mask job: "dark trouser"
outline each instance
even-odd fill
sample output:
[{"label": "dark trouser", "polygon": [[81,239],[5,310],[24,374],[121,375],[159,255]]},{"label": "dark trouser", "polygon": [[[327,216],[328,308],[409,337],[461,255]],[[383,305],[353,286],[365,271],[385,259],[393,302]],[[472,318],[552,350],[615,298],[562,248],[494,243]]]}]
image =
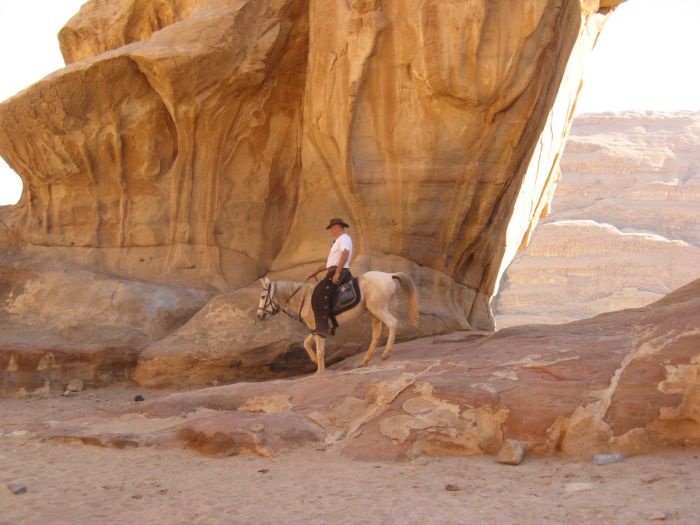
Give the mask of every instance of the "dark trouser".
[{"label": "dark trouser", "polygon": [[349,270],[345,268],[341,270],[341,277],[337,285],[331,281],[338,267],[331,267],[325,276],[316,286],[313,292],[311,302],[315,318],[315,328],[314,333],[324,337],[328,336],[331,304],[338,286],[347,280],[349,274]]}]

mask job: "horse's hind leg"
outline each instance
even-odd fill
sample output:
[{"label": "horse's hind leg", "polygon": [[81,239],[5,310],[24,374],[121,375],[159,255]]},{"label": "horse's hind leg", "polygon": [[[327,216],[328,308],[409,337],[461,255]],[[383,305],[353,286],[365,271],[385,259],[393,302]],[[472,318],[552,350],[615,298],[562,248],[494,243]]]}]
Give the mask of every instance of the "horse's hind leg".
[{"label": "horse's hind leg", "polygon": [[372,323],[372,337],[371,342],[365,356],[361,362],[361,366],[366,366],[372,358],[373,356],[381,336],[382,328],[382,322],[377,316],[371,315]]},{"label": "horse's hind leg", "polygon": [[389,332],[386,344],[385,349],[382,354],[382,359],[385,360],[391,355],[393,348],[396,332],[397,324],[398,324],[397,320],[388,310],[384,310],[381,316],[382,322],[388,326]]},{"label": "horse's hind leg", "polygon": [[325,371],[325,338],[321,336],[315,335],[315,342],[317,362],[318,367],[316,373],[319,374]]},{"label": "horse's hind leg", "polygon": [[314,334],[309,334],[305,339],[303,344],[306,351],[310,359],[314,363],[318,362],[316,354],[312,346],[312,342],[314,338]]}]

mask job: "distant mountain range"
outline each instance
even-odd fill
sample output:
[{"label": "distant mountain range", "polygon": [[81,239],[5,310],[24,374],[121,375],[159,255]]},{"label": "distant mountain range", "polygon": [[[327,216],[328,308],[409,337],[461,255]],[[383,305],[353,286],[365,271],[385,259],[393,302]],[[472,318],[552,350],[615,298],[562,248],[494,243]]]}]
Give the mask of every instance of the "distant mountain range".
[{"label": "distant mountain range", "polygon": [[517,257],[506,272],[493,307],[499,328],[526,323],[556,323],[588,317],[603,312],[646,305],[682,285],[700,277],[700,112],[661,113],[653,112],[585,114],[575,120],[561,165],[562,179],[552,203],[552,212],[538,227],[528,248]]}]

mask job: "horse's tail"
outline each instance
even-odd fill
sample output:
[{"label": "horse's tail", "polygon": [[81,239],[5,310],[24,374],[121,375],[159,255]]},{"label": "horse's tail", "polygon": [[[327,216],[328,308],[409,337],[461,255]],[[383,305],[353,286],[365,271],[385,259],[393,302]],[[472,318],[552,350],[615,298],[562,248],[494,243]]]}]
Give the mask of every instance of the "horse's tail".
[{"label": "horse's tail", "polygon": [[415,285],[411,277],[407,274],[403,272],[392,273],[392,278],[397,281],[405,295],[408,303],[409,320],[413,326],[417,326],[419,315],[419,308],[417,292]]}]

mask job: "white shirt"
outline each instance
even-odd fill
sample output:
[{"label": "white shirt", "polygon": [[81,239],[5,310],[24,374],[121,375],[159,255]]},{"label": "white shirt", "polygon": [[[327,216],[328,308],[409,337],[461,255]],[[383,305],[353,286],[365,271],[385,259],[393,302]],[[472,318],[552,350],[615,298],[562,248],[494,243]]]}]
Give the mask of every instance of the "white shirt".
[{"label": "white shirt", "polygon": [[343,250],[348,250],[349,254],[348,258],[343,268],[349,268],[353,250],[351,237],[347,233],[343,233],[337,238],[335,240],[332,245],[327,259],[326,268],[329,268],[333,266],[338,266]]}]

